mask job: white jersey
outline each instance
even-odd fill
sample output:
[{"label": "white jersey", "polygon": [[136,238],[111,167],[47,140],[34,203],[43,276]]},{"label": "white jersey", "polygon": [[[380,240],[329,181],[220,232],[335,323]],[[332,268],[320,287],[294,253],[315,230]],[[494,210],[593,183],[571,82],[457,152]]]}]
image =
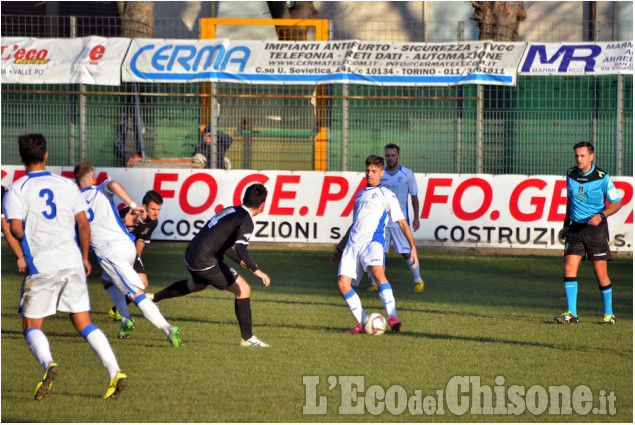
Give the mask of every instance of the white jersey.
[{"label": "white jersey", "polygon": [[49,273],[67,269],[83,268],[82,256],[76,237],[75,216],[87,209],[73,180],[52,174],[48,171],[30,172],[7,187],[3,204],[5,220],[18,219],[23,222],[24,236],[21,243],[28,269],[28,274]]},{"label": "white jersey", "polygon": [[374,187],[367,187],[360,191],[356,196],[354,204],[353,217],[353,223],[347,245],[367,244],[372,241],[376,241],[384,245],[385,241],[384,229],[389,219],[396,222],[405,219],[396,196],[393,192],[381,185]]},{"label": "white jersey", "polygon": [[90,224],[91,234],[90,242],[95,255],[100,258],[107,258],[112,252],[124,251],[128,250],[131,245],[134,247],[134,237],[127,230],[122,222],[114,202],[114,193],[110,192],[107,187],[110,180],[106,180],[101,185],[88,187],[81,190],[82,195],[89,208],[87,212]]},{"label": "white jersey", "polygon": [[[398,170],[391,174],[386,167],[384,174],[381,179],[381,185],[389,189],[397,196],[401,209],[406,220],[410,224],[408,203],[410,196],[414,196],[418,194],[418,188],[414,174],[410,169],[400,166]],[[398,224],[392,219],[387,226],[390,227],[398,227]]]}]

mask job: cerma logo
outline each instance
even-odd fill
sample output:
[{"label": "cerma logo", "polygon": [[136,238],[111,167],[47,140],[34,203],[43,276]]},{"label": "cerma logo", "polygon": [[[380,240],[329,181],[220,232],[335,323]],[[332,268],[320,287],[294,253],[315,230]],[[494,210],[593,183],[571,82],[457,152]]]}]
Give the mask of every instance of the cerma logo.
[{"label": "cerma logo", "polygon": [[582,45],[562,45],[549,57],[547,45],[533,44],[528,47],[528,52],[521,68],[521,72],[532,72],[534,67],[538,67],[542,65],[558,65],[557,72],[567,72],[572,62],[584,62],[584,72],[594,72],[596,63],[595,58],[602,53],[602,47],[594,44]]},{"label": "cerma logo", "polygon": [[148,44],[139,47],[131,59],[130,68],[137,77],[148,79],[162,79],[186,81],[196,79],[217,77],[219,73],[223,74],[230,65],[235,64],[232,68],[232,72],[243,72],[251,53],[250,49],[244,46],[236,46],[228,50],[224,45],[203,45],[187,44],[183,45],[171,44],[158,45],[154,44]]}]

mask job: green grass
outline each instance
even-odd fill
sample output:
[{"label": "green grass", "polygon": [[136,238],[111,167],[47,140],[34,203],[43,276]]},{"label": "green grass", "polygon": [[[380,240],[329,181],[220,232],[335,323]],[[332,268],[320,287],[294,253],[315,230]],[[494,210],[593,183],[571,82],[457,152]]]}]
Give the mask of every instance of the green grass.
[{"label": "green grass", "polygon": [[[566,326],[551,323],[553,316],[565,310],[561,257],[474,256],[426,253],[421,255],[425,292],[416,295],[412,290],[411,277],[402,259],[392,254],[387,258],[387,271],[395,293],[399,316],[404,323],[401,334],[374,337],[341,333],[355,323],[336,287],[336,269],[328,266],[329,253],[253,251],[254,260],[273,278],[269,289],[238,268],[251,283],[254,332],[272,348],[250,349],[238,347],[240,338],[231,294],[212,289],[157,304],[169,321],[183,328],[184,345],[178,349],[171,348],[162,334],[131,307],[137,325],[130,340],[116,340],[117,325],[107,318],[110,299],[99,283],[100,268],[96,265],[89,280],[94,322],[107,334],[122,368],[130,377],[130,385],[118,401],[102,401],[108,374],[63,313],[46,319],[45,327],[55,359],[62,369],[47,398],[36,403],[31,394],[42,373],[25,343],[17,310],[20,282],[11,252],[2,244],[2,422],[486,422],[633,422],[633,266],[632,259],[617,259],[610,264],[609,271],[614,287],[614,308],[618,321],[614,327],[598,326],[603,311],[600,296],[589,263],[581,265],[578,311],[582,323]],[[601,389],[616,394],[616,415],[543,414],[536,417],[527,411],[519,415],[453,414],[445,403],[443,415],[412,416],[408,409],[396,417],[386,410],[381,414],[341,415],[342,385],[329,386],[329,378],[340,384],[344,376],[363,376],[365,390],[374,385],[388,391],[394,384],[402,387],[408,395],[436,396],[454,376],[479,376],[481,384],[494,388],[496,376],[504,376],[503,394],[513,386],[570,386],[588,385],[597,399]],[[152,292],[188,276],[182,260],[184,248],[152,244],[143,252]],[[307,398],[302,376],[318,376],[317,397],[326,396],[327,415],[303,415]],[[358,290],[367,312],[384,312],[376,293],[366,292],[366,280]]]}]

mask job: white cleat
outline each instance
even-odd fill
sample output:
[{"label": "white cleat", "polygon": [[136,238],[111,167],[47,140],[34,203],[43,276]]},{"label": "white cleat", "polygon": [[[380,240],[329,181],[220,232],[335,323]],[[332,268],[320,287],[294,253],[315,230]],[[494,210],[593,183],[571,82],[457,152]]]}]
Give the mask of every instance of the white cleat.
[{"label": "white cleat", "polygon": [[269,345],[259,340],[256,336],[253,336],[247,340],[241,339],[240,346],[243,347],[269,347]]}]

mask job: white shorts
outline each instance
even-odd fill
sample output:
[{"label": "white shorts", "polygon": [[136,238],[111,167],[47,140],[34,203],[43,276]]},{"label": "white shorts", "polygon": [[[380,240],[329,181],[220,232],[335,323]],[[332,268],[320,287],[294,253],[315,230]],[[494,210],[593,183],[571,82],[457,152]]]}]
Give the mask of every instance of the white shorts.
[{"label": "white shorts", "polygon": [[77,313],[91,310],[85,272],[83,266],[49,273],[40,273],[28,275],[23,282],[19,312],[23,317],[37,319],[53,315],[57,312]]},{"label": "white shorts", "polygon": [[131,298],[138,292],[145,289],[141,279],[133,267],[136,256],[136,251],[132,251],[132,253],[120,252],[108,255],[108,258],[100,258],[100,265],[104,271],[101,278],[105,281],[113,284],[125,295],[131,294]]},{"label": "white shorts", "polygon": [[342,275],[347,276],[353,279],[352,285],[357,286],[363,276],[363,273],[367,270],[369,266],[378,265],[384,267],[385,263],[384,247],[378,242],[373,241],[368,244],[351,246],[347,245],[343,252],[341,260],[339,265],[338,276]]},{"label": "white shorts", "polygon": [[391,241],[393,242],[394,246],[394,252],[398,254],[407,254],[411,252],[410,246],[407,240],[400,227],[385,227],[385,252],[388,253],[390,249]]}]

